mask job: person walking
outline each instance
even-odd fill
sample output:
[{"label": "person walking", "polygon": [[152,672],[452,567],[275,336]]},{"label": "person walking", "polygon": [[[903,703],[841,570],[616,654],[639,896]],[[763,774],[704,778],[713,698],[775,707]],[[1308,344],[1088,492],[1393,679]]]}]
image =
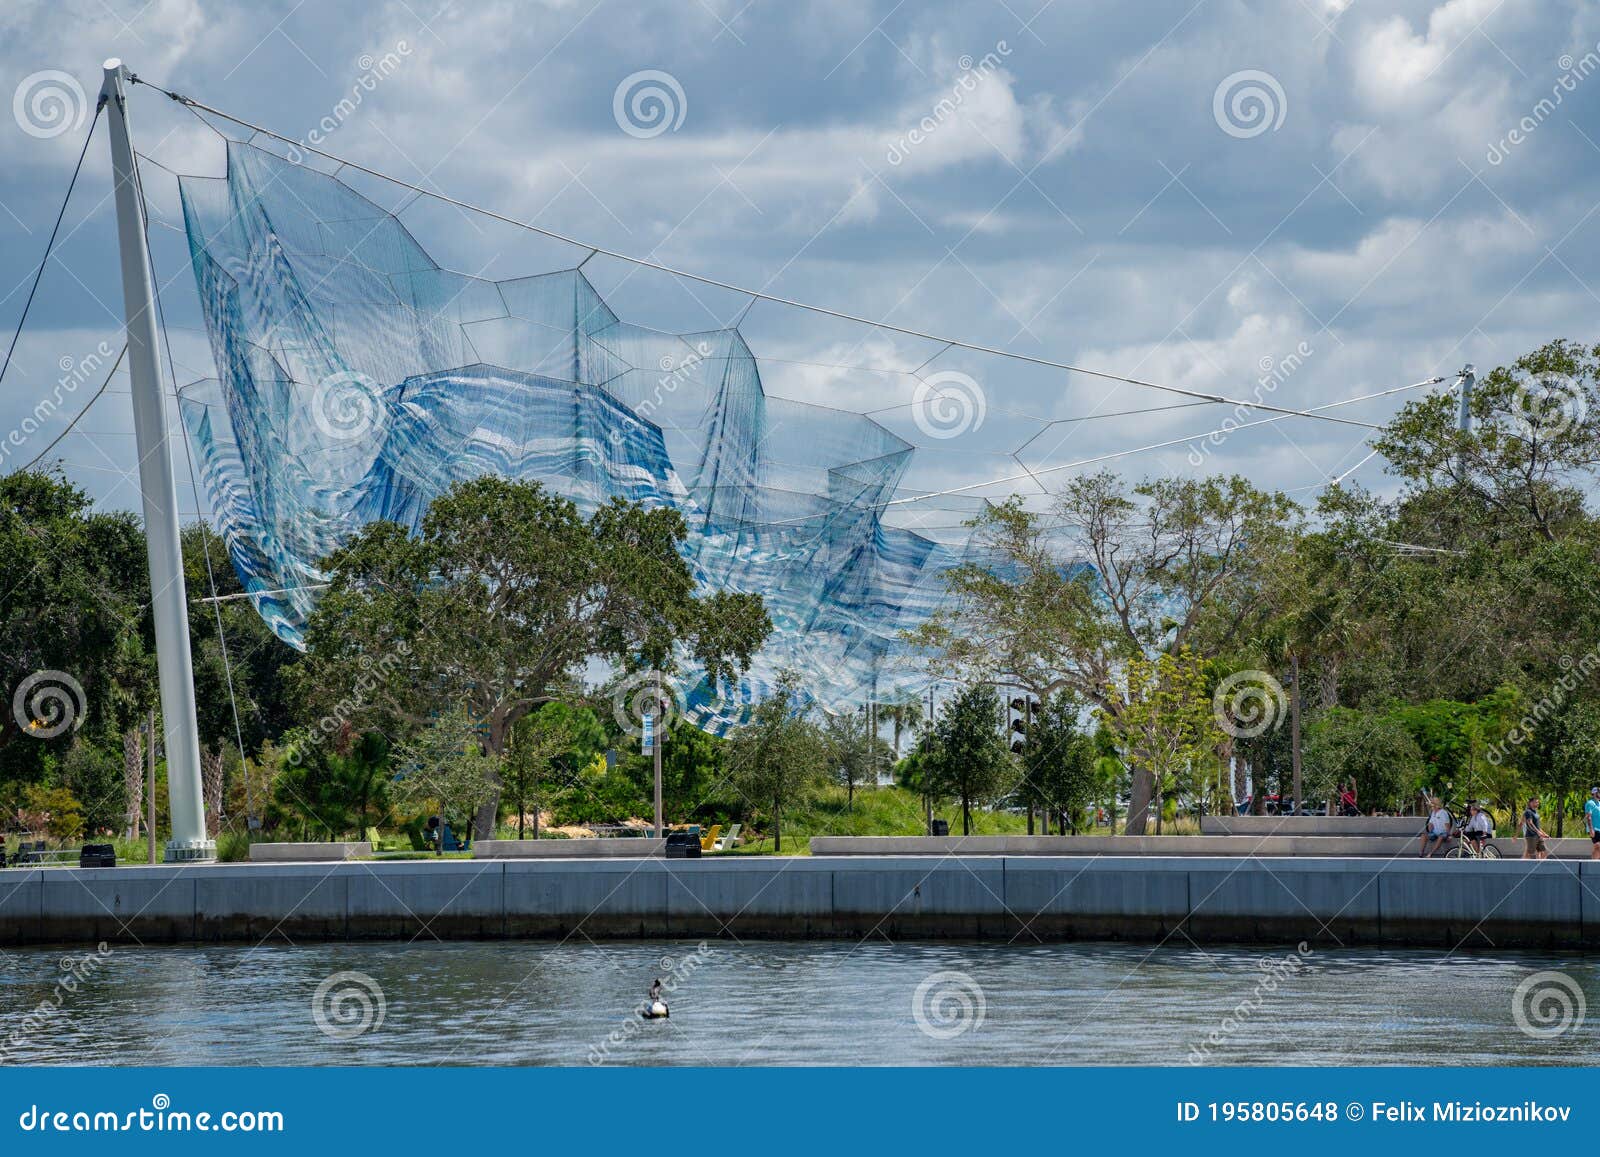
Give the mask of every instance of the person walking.
[{"label": "person walking", "polygon": [[1525,848],[1522,858],[1543,860],[1548,858],[1548,851],[1545,843],[1547,836],[1541,825],[1539,810],[1541,800],[1537,797],[1532,797],[1528,802],[1523,814],[1523,833],[1525,841]]},{"label": "person walking", "polygon": [[1585,824],[1591,839],[1591,860],[1600,860],[1600,785],[1591,787],[1590,798],[1584,803],[1584,814]]}]

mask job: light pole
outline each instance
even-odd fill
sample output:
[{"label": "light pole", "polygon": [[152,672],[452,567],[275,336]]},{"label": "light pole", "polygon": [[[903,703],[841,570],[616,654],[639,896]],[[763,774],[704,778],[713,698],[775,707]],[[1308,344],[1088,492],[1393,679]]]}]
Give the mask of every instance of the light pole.
[{"label": "light pole", "polygon": [[118,58],[105,60],[102,96],[106,103],[111,148],[130,379],[158,663],[161,707],[168,772],[171,837],[163,857],[169,862],[214,861],[216,844],[206,837],[186,593],[181,556],[176,490],[168,439],[167,412],[162,387],[154,296],[145,231],[144,207],[128,125],[124,84],[129,74]]},{"label": "light pole", "polygon": [[661,695],[661,677],[658,669],[655,674],[655,689],[652,709],[655,723],[653,741],[654,801],[654,817],[655,839],[661,839],[665,837],[663,794],[663,768],[662,749],[665,736],[662,732],[664,721],[663,701]]}]

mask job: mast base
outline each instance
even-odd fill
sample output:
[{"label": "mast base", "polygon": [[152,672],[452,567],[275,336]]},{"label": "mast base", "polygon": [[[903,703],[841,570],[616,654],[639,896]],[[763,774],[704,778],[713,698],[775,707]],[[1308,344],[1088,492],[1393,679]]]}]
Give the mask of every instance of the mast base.
[{"label": "mast base", "polygon": [[165,846],[164,860],[168,863],[192,863],[215,862],[217,858],[216,846],[214,841],[208,839],[195,841],[168,841]]}]

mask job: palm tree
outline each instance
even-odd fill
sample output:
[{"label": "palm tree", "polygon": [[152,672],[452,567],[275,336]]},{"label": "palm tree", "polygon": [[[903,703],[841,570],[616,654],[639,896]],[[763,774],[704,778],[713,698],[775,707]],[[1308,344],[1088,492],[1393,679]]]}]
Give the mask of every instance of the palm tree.
[{"label": "palm tree", "polygon": [[880,711],[891,723],[893,730],[893,745],[896,762],[901,758],[901,740],[903,732],[914,730],[924,719],[924,708],[921,698],[914,693],[902,692],[898,698],[880,705]]}]

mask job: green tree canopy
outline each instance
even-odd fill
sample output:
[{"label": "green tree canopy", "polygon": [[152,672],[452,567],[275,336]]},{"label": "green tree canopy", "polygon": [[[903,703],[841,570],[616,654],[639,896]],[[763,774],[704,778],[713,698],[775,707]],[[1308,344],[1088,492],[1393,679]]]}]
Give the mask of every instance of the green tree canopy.
[{"label": "green tree canopy", "polygon": [[730,780],[755,810],[767,812],[773,822],[775,851],[781,851],[782,814],[785,808],[805,799],[827,775],[827,745],[818,728],[809,719],[810,708],[802,696],[797,678],[789,671],[781,675],[771,695],[756,705],[747,724],[734,730],[727,740],[727,769]]},{"label": "green tree canopy", "polygon": [[969,684],[940,708],[938,717],[919,744],[920,760],[932,795],[958,798],[962,810],[963,836],[971,833],[971,808],[1010,793],[1018,782],[1018,769],[1001,728],[1002,704],[994,687],[984,683]]},{"label": "green tree canopy", "polygon": [[[326,561],[329,585],[306,629],[307,653],[294,674],[306,710],[339,711],[367,725],[415,732],[436,713],[462,705],[482,726],[482,744],[491,756],[503,753],[510,727],[536,707],[557,697],[562,684],[592,658],[624,668],[670,668],[679,650],[695,658],[714,680],[727,680],[746,666],[771,629],[759,596],[721,593],[698,598],[688,565],[679,552],[687,530],[679,512],[612,500],[584,519],[574,503],[537,483],[483,477],[456,484],[432,503],[416,536],[390,521],[372,523]],[[478,819],[480,829],[493,829],[493,794]]]}]

